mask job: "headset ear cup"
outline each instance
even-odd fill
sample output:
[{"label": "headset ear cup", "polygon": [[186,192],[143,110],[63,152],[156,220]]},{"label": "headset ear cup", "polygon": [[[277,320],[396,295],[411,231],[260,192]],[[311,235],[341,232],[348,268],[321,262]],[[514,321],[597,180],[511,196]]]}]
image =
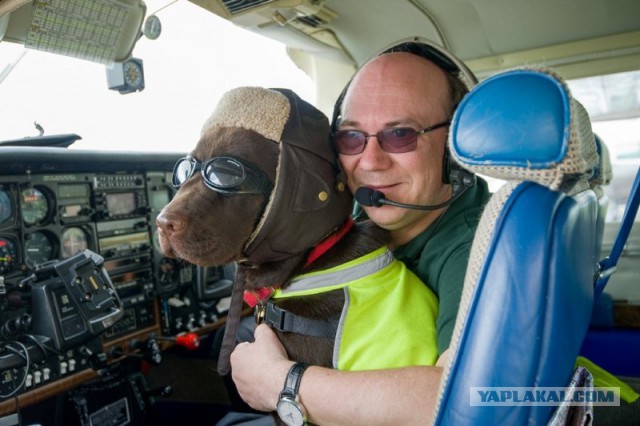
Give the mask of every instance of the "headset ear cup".
[{"label": "headset ear cup", "polygon": [[456,194],[460,195],[469,188],[475,185],[477,180],[474,173],[465,169],[458,164],[455,160],[451,159],[449,150],[447,149],[444,156],[443,173],[443,183],[451,185],[453,196],[457,198]]}]

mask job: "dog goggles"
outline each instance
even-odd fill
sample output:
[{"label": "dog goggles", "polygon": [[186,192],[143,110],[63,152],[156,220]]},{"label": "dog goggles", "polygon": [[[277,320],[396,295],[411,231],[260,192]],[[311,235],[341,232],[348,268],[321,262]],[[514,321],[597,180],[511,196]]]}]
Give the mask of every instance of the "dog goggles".
[{"label": "dog goggles", "polygon": [[207,187],[217,192],[225,194],[262,194],[269,195],[273,186],[272,183],[262,170],[234,157],[216,157],[201,163],[189,155],[178,160],[174,168],[172,180],[173,187],[179,188],[200,169],[204,183]]},{"label": "dog goggles", "polygon": [[375,136],[380,146],[385,152],[392,153],[405,153],[415,150],[417,146],[418,135],[424,134],[442,127],[448,126],[451,121],[446,121],[418,130],[408,127],[396,127],[384,129],[375,134],[367,134],[361,131],[348,129],[335,132],[333,135],[336,148],[339,153],[345,155],[355,155],[363,152],[368,142],[369,138]]}]

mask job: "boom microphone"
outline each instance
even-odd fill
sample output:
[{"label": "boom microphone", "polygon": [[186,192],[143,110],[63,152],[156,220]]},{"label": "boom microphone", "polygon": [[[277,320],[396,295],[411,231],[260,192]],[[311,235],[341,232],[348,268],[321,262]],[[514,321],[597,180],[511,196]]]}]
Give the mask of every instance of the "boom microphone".
[{"label": "boom microphone", "polygon": [[461,196],[466,190],[476,184],[475,175],[466,172],[462,172],[460,178],[453,181],[452,185],[453,189],[452,195],[449,199],[442,203],[434,205],[420,205],[401,203],[388,199],[383,192],[366,187],[361,187],[356,190],[354,197],[359,204],[369,207],[380,207],[384,205],[389,205],[406,209],[421,210],[436,210],[448,206]]}]

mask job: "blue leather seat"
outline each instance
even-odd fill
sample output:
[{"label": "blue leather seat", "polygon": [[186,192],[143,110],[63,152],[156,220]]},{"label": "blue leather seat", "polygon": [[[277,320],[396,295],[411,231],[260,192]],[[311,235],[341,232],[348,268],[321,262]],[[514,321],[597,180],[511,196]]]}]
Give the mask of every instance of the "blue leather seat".
[{"label": "blue leather seat", "polygon": [[571,380],[576,360],[590,321],[593,303],[593,279],[599,258],[598,199],[588,182],[599,160],[588,116],[582,106],[572,98],[564,81],[550,70],[521,69],[502,73],[481,83],[463,100],[453,119],[449,142],[453,158],[464,167],[479,174],[507,180],[486,206],[473,243],[461,304],[451,345],[452,358],[446,366],[439,392],[439,409],[434,422],[440,425],[547,424],[557,407],[546,405],[472,405],[475,387],[566,387]]}]

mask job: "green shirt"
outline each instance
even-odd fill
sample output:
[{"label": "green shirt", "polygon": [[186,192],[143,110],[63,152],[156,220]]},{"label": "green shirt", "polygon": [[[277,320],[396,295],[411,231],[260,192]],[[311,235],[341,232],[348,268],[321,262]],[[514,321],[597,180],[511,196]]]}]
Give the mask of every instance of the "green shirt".
[{"label": "green shirt", "polygon": [[471,246],[482,210],[490,196],[486,181],[478,177],[476,185],[468,190],[457,200],[449,206],[444,215],[406,245],[397,248],[394,252],[397,258],[404,262],[435,294],[439,301],[439,309],[436,322],[438,353],[441,354],[449,347],[458,310]]}]

